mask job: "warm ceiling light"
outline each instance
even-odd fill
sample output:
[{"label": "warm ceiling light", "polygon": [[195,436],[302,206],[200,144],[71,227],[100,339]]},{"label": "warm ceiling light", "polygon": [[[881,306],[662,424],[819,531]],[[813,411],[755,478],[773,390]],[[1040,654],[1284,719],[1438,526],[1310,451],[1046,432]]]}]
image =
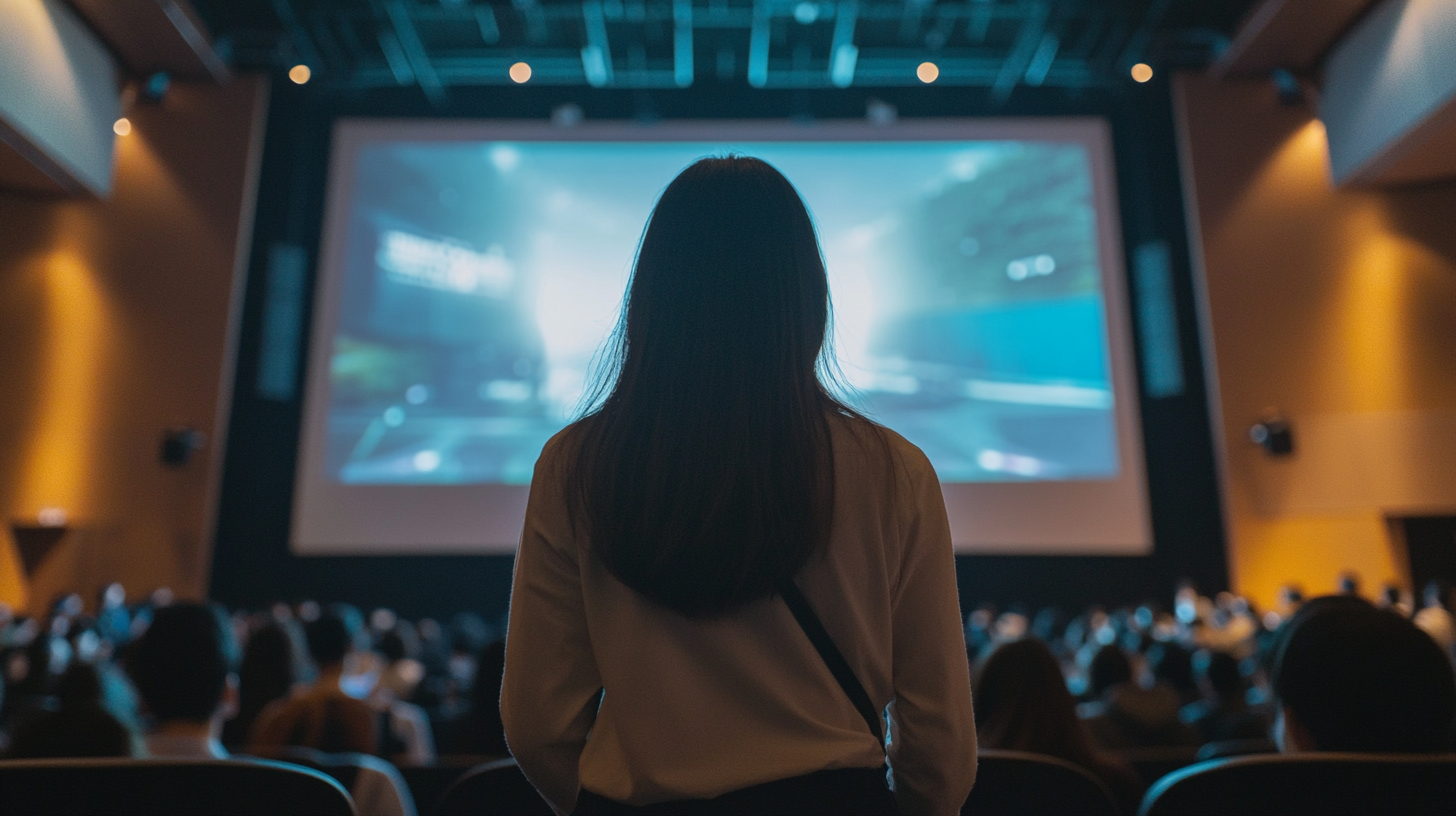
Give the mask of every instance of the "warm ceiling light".
[{"label": "warm ceiling light", "polygon": [[920,64],[916,70],[916,76],[924,83],[933,83],[938,77],[940,72],[938,67],[935,63],[927,61]]},{"label": "warm ceiling light", "polygon": [[132,125],[128,118],[122,117],[116,120],[113,125],[113,130],[116,135],[121,136],[126,136],[130,134],[132,130]]},{"label": "warm ceiling light", "polygon": [[1154,73],[1152,67],[1145,63],[1137,63],[1131,69],[1131,76],[1136,82],[1145,83],[1151,79]]},{"label": "warm ceiling light", "polygon": [[303,85],[309,81],[311,77],[311,70],[307,65],[299,64],[292,67],[288,73],[290,80],[299,85]]},{"label": "warm ceiling light", "polygon": [[509,70],[509,75],[512,80],[519,84],[525,83],[531,78],[532,70],[528,63],[524,62],[517,62],[512,65]]}]

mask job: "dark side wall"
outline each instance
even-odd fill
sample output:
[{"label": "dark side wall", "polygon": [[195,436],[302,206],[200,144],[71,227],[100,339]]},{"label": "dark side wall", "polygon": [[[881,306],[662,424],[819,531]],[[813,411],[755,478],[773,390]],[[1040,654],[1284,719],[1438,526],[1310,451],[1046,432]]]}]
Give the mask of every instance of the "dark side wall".
[{"label": "dark side wall", "polygon": [[[7,523],[33,527],[45,509],[65,512],[67,532],[28,577],[9,530],[0,535],[0,602],[37,613],[59,594],[79,591],[90,603],[99,587],[120,580],[134,595],[167,585],[182,597],[204,594],[231,371],[234,288],[242,271],[240,252],[246,248],[268,87],[257,78],[240,78],[225,86],[178,82],[161,102],[135,104],[127,112],[134,129],[116,141],[115,175],[109,196],[60,198],[0,191],[0,512]],[[184,468],[164,468],[157,455],[163,430],[185,424],[206,433],[212,442]]]}]

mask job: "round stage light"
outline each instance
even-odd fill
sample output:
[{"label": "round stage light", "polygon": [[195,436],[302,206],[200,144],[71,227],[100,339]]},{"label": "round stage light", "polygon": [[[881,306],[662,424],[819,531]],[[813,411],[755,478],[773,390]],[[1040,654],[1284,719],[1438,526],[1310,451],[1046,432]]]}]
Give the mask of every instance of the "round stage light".
[{"label": "round stage light", "polygon": [[299,64],[292,67],[289,71],[288,76],[295,84],[302,85],[308,82],[311,77],[311,70],[307,65]]},{"label": "round stage light", "polygon": [[1131,68],[1131,75],[1134,80],[1139,83],[1146,83],[1152,78],[1154,71],[1147,63],[1138,63]]},{"label": "round stage light", "polygon": [[938,67],[935,63],[927,61],[920,64],[916,70],[916,75],[920,81],[928,84],[934,82],[938,77],[940,72]]},{"label": "round stage light", "polygon": [[128,118],[122,117],[116,120],[113,125],[113,130],[116,135],[121,136],[126,136],[130,134],[132,130],[132,125]]},{"label": "round stage light", "polygon": [[518,84],[522,84],[528,81],[532,75],[532,70],[529,64],[525,62],[517,62],[512,65],[509,70],[509,75],[512,80]]}]

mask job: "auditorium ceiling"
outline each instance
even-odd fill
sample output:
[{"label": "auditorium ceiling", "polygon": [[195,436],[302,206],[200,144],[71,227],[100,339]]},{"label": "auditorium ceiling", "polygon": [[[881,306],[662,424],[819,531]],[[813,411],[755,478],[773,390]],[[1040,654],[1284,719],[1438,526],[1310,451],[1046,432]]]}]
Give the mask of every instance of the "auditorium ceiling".
[{"label": "auditorium ceiling", "polygon": [[922,84],[916,68],[929,61],[938,68],[937,84],[985,88],[1004,100],[1019,86],[1083,89],[1126,83],[1133,64],[1148,63],[1157,69],[1206,66],[1225,46],[1251,0],[708,0],[192,0],[225,55],[241,70],[308,64],[316,81],[344,91],[417,86],[430,100],[443,104],[451,87],[513,84],[511,66],[527,62],[530,83],[625,88],[678,88],[713,83],[772,88],[886,87]]}]

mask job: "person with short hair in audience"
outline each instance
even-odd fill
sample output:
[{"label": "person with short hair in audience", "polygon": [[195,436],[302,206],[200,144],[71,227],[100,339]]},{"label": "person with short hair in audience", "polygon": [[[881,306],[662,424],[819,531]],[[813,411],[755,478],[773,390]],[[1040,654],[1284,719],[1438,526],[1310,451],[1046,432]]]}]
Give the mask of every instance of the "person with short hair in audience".
[{"label": "person with short hair in audience", "polygon": [[475,676],[471,691],[471,703],[469,711],[455,722],[448,735],[446,749],[449,753],[487,757],[503,757],[509,755],[499,706],[505,662],[505,641],[497,640],[483,648],[477,658]]},{"label": "person with short hair in audience", "polygon": [[1337,586],[1338,595],[1357,597],[1360,595],[1360,576],[1356,573],[1349,571],[1345,571],[1339,576]]},{"label": "person with short hair in audience", "polygon": [[1099,748],[1084,722],[1077,715],[1076,706],[1057,661],[1048,646],[1039,639],[1029,638],[997,645],[978,668],[973,695],[977,708],[978,743],[981,748],[1032,752],[1062,759],[1088,770],[1105,784],[1125,812],[1134,812],[1143,790],[1134,768],[1124,760]]},{"label": "person with short hair in audience", "polygon": [[156,609],[149,627],[126,655],[126,669],[135,686],[149,722],[145,738],[146,753],[155,757],[225,758],[229,755],[220,742],[223,723],[237,711],[237,683],[233,672],[237,657],[237,647],[230,620],[219,605],[198,603],[177,603]]},{"label": "person with short hair in audience", "polygon": [[1456,618],[1452,614],[1449,607],[1450,589],[1443,581],[1431,580],[1423,591],[1423,606],[1412,619],[1416,626],[1427,633],[1449,656],[1456,657]]},{"label": "person with short hair in audience", "polygon": [[1201,650],[1193,656],[1192,666],[1203,699],[1186,705],[1182,711],[1182,718],[1198,730],[1204,743],[1232,740],[1252,740],[1267,739],[1270,725],[1264,716],[1249,705],[1247,695],[1249,686],[1240,670],[1239,661],[1229,654],[1221,651]]},{"label": "person with short hair in audience", "polygon": [[1150,686],[1164,686],[1176,693],[1181,704],[1191,703],[1199,698],[1200,690],[1195,675],[1193,663],[1193,653],[1179,643],[1164,641],[1155,641],[1146,650],[1144,654]]},{"label": "person with short hair in audience", "polygon": [[288,699],[273,701],[259,713],[249,740],[249,753],[304,762],[337,777],[348,787],[361,816],[414,816],[415,805],[397,769],[373,755],[380,749],[379,718],[373,706],[346,694],[342,685],[347,657],[354,651],[362,623],[356,610],[338,604],[322,610],[305,628],[308,650],[317,667],[317,680]]},{"label": "person with short hair in audience", "polygon": [[309,654],[316,666],[317,676],[314,682],[290,698],[276,701],[260,712],[249,740],[250,751],[268,751],[290,746],[302,746],[329,753],[352,753],[375,754],[379,749],[379,723],[374,709],[365,702],[345,694],[343,686],[347,659],[355,649],[359,626],[344,609],[329,606],[304,627]]},{"label": "person with short hair in audience", "polygon": [[126,724],[105,707],[102,676],[95,666],[74,662],[58,679],[55,690],[57,706],[21,723],[12,736],[7,758],[17,759],[107,757],[132,757],[141,754],[136,736]]},{"label": "person with short hair in audience", "polygon": [[1456,681],[1450,661],[1427,635],[1397,613],[1382,610],[1355,596],[1329,596],[1308,601],[1281,629],[1272,654],[1272,681],[1278,714],[1275,738],[1285,752],[1322,751],[1393,753],[1423,753],[1449,750],[1453,719],[1456,715]]},{"label": "person with short hair in audience", "polygon": [[1082,706],[1082,714],[1091,732],[1102,747],[1113,750],[1197,745],[1198,733],[1180,719],[1181,700],[1177,691],[1164,681],[1145,686],[1135,681],[1131,661],[1120,647],[1111,643],[1098,650],[1091,664],[1089,690],[1095,698]]},{"label": "person with short hair in audience", "polygon": [[1412,604],[1400,588],[1390,583],[1385,583],[1382,587],[1377,603],[1378,608],[1387,609],[1408,618],[1413,614]]}]

